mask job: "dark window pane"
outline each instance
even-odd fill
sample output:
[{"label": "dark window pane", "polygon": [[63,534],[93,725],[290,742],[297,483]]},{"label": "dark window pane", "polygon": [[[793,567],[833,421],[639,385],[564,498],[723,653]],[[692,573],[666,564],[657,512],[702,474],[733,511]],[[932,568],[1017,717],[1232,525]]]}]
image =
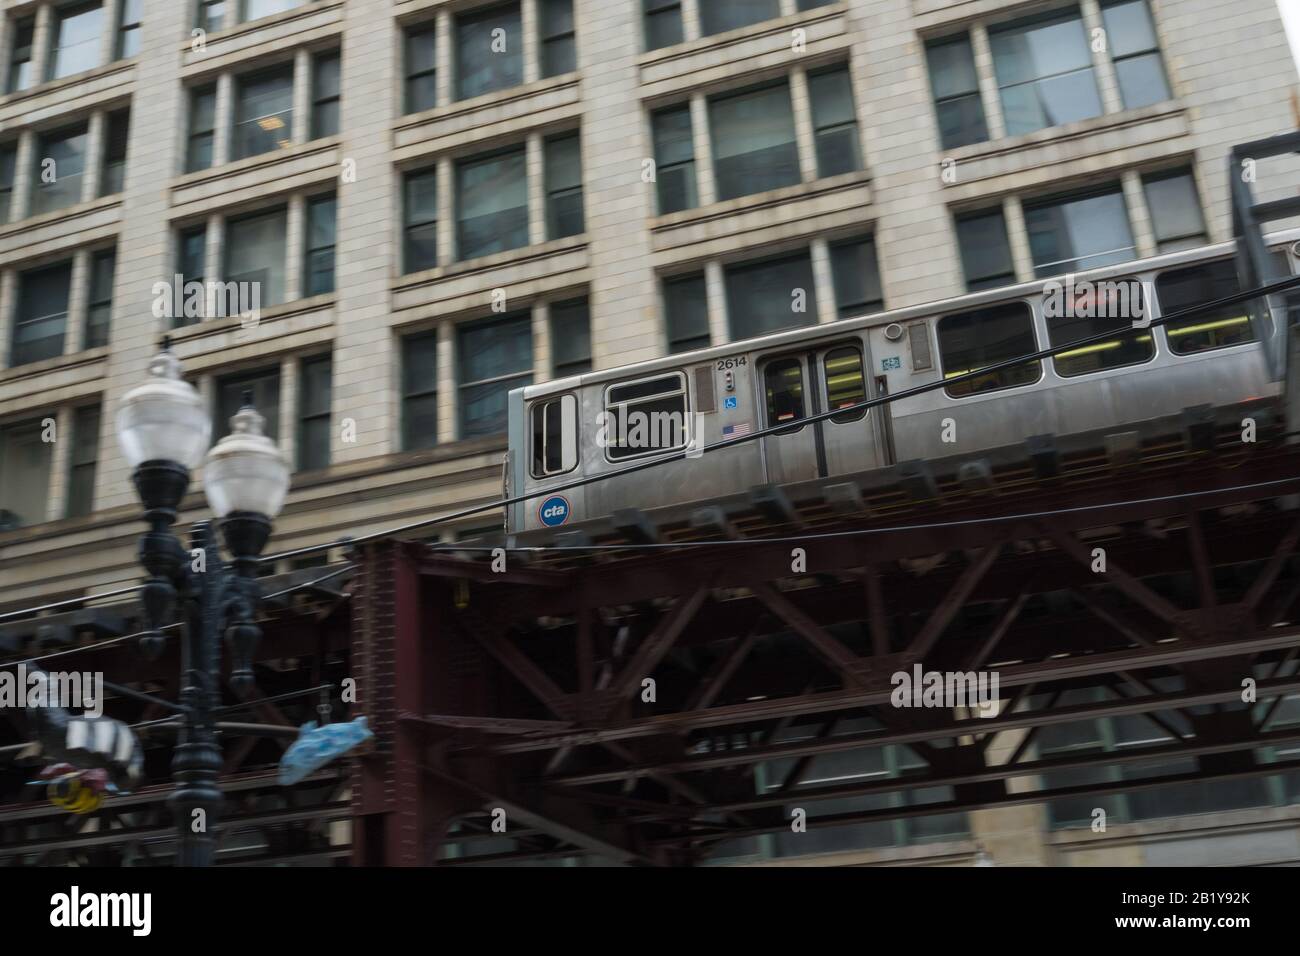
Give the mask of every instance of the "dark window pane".
[{"label": "dark window pane", "polygon": [[235,122],[232,147],[232,159],[240,159],[291,146],[292,124],[292,66],[253,76],[239,79],[236,85]]},{"label": "dark window pane", "polygon": [[187,148],[185,171],[190,172],[211,167],[214,136],[213,132],[214,126],[216,93],[214,87],[205,87],[192,91],[190,100],[189,133]]},{"label": "dark window pane", "polygon": [[[1256,336],[1249,317],[1247,303],[1239,303],[1166,323],[1165,330],[1171,350],[1176,354],[1190,354],[1254,341]],[[1166,271],[1157,278],[1156,287],[1162,314],[1167,315],[1241,292],[1233,262],[1228,259],[1213,263]]]},{"label": "dark window pane", "polygon": [[973,93],[936,103],[936,113],[940,131],[941,141],[944,148],[950,149],[987,140],[988,134],[981,100],[978,93]]},{"label": "dark window pane", "polygon": [[1207,238],[1199,200],[1194,180],[1190,170],[1180,170],[1172,173],[1148,176],[1143,179],[1146,198],[1160,252],[1168,252],[1204,244]]},{"label": "dark window pane", "polygon": [[1117,186],[1104,192],[1049,200],[1026,205],[1023,211],[1037,278],[1043,278],[1060,274],[1083,271],[1132,259],[1136,254],[1122,190]]},{"label": "dark window pane", "polygon": [[0,530],[7,530],[46,522],[54,442],[43,440],[48,434],[41,418],[0,426]]},{"label": "dark window pane", "polygon": [[645,10],[644,23],[646,49],[649,51],[682,42],[683,32],[680,4],[677,0],[643,0]]},{"label": "dark window pane", "polygon": [[551,357],[555,378],[588,372],[592,366],[588,299],[581,299],[555,303],[550,306]]},{"label": "dark window pane", "polygon": [[1001,208],[990,211],[962,217],[956,220],[957,235],[968,291],[975,291],[1015,282],[1014,266]]},{"label": "dark window pane", "polygon": [[69,479],[66,503],[66,513],[68,517],[85,516],[93,511],[94,485],[101,417],[99,405],[79,407],[75,411],[73,421],[72,449],[69,464]]},{"label": "dark window pane", "polygon": [[320,138],[336,135],[339,130],[340,64],[340,54],[332,53],[315,58],[314,64],[313,89],[312,138]]},{"label": "dark window pane", "polygon": [[408,32],[405,39],[406,96],[405,111],[409,113],[430,109],[436,106],[436,32],[431,26]]},{"label": "dark window pane", "polygon": [[1015,135],[1100,115],[1102,111],[1083,22],[1076,11],[1035,18],[990,31],[989,38],[1002,99],[1008,135]]},{"label": "dark window pane", "polygon": [[709,35],[745,26],[778,16],[780,12],[779,0],[708,0],[700,4],[699,12],[702,34]]},{"label": "dark window pane", "polygon": [[457,165],[457,249],[459,258],[466,259],[524,246],[529,243],[525,150],[520,149],[480,159],[466,161]]},{"label": "dark window pane", "polygon": [[107,345],[111,316],[116,257],[113,249],[94,254],[91,263],[91,273],[85,333],[83,347],[91,348]]},{"label": "dark window pane", "polygon": [[334,260],[336,217],[336,201],[333,195],[311,200],[308,205],[307,266],[305,272],[305,294],[309,296],[334,292]]},{"label": "dark window pane", "polygon": [[80,202],[87,154],[88,135],[84,125],[48,134],[39,139],[34,173],[34,192],[31,213],[36,215],[64,208]]},{"label": "dark window pane", "polygon": [[1165,101],[1171,98],[1161,57],[1158,51],[1115,62],[1115,67],[1125,108],[1131,109]]},{"label": "dark window pane", "polygon": [[795,132],[788,86],[783,84],[710,101],[710,112],[718,198],[724,200],[798,183],[800,178]]},{"label": "dark window pane", "polygon": [[330,423],[332,361],[329,356],[303,361],[300,370],[299,427],[297,454],[299,469],[306,470],[328,467],[330,461]]},{"label": "dark window pane", "polygon": [[576,49],[573,16],[572,0],[541,0],[538,7],[541,41],[541,76],[550,77],[573,71],[576,67]]},{"label": "dark window pane", "polygon": [[437,354],[437,332],[431,332],[404,338],[402,345],[402,385],[403,395],[402,418],[402,446],[405,451],[431,447],[437,443],[438,425],[437,389],[438,383]]},{"label": "dark window pane", "polygon": [[16,366],[57,356],[63,353],[70,293],[72,265],[68,262],[21,274],[19,278],[18,302],[13,331],[10,365]]},{"label": "dark window pane", "polygon": [[548,139],[545,144],[545,182],[547,205],[548,239],[554,239],[582,233],[584,226],[583,195],[582,190],[580,144],[577,134]]},{"label": "dark window pane", "polygon": [[[846,408],[866,401],[867,397],[862,355],[858,348],[849,346],[832,350],[824,356],[823,363],[828,409]],[[866,408],[831,417],[832,422],[845,423],[861,419],[867,412]]]},{"label": "dark window pane", "polygon": [[274,441],[278,440],[280,388],[279,368],[271,368],[262,370],[223,377],[217,382],[217,412],[213,427],[214,441],[230,433],[230,420],[245,403],[246,393],[251,397],[253,407],[265,418],[265,434]]},{"label": "dark window pane", "polygon": [[405,182],[405,231],[404,272],[412,272],[437,267],[437,220],[438,208],[436,171],[432,169],[406,175]]},{"label": "dark window pane", "polygon": [[461,326],[458,330],[458,370],[461,438],[500,433],[506,430],[506,400],[509,390],[532,382],[532,358],[531,317],[528,313]]},{"label": "dark window pane", "polygon": [[732,338],[736,340],[762,335],[781,330],[815,323],[817,312],[810,256],[805,252],[794,256],[729,267],[726,271],[727,305]]},{"label": "dark window pane", "polygon": [[457,99],[463,99],[507,88],[523,83],[522,54],[523,39],[519,4],[514,3],[473,14],[457,17],[456,28]]},{"label": "dark window pane", "polygon": [[257,283],[261,307],[280,304],[285,301],[285,279],[287,212],[283,209],[229,221],[226,226],[224,280],[228,282]]},{"label": "dark window pane", "polygon": [[764,381],[767,414],[766,427],[803,420],[806,416],[803,388],[803,370],[800,359],[790,358],[770,362],[764,372]]},{"label": "dark window pane", "polygon": [[[1063,294],[1074,299],[1071,307],[1054,310],[1060,314],[1045,314],[1050,344],[1055,347],[1066,345],[1098,334],[1113,333],[1113,338],[1055,355],[1052,360],[1057,374],[1066,377],[1142,363],[1154,356],[1154,341],[1150,329],[1133,330],[1132,321],[1143,314],[1141,284],[1136,280],[1119,280],[1112,286],[1096,283],[1089,294],[1082,295],[1066,286]],[[1101,312],[1101,316],[1079,316],[1079,312]]]},{"label": "dark window pane", "polygon": [[837,311],[840,318],[863,315],[883,309],[883,301],[874,240],[868,237],[859,240],[835,244],[831,248],[832,275],[836,298]]},{"label": "dark window pane", "polygon": [[669,353],[675,353],[707,347],[710,343],[710,336],[707,306],[706,283],[704,276],[701,274],[666,280],[662,284]]},{"label": "dark window pane", "polygon": [[808,81],[814,122],[816,147],[819,176],[824,177],[860,169],[860,164],[856,120],[848,70],[844,67],[808,76]]},{"label": "dark window pane", "polygon": [[51,55],[48,78],[52,80],[61,78],[96,67],[100,64],[101,39],[103,32],[103,10],[99,2],[56,9],[52,27],[54,40]]},{"label": "dark window pane", "polygon": [[692,123],[689,105],[653,113],[652,122],[655,150],[656,174],[659,214],[665,214],[695,207],[698,203],[697,188],[695,173]]},{"label": "dark window pane", "polygon": [[[1015,302],[943,317],[938,324],[938,338],[945,379],[950,378],[1036,351],[1031,311],[1024,302]],[[946,386],[945,390],[952,398],[1032,383],[1040,377],[1040,363],[1036,360]]]},{"label": "dark window pane", "polygon": [[11,93],[25,90],[34,83],[33,64],[33,56],[34,17],[29,17],[17,22],[14,27],[9,73],[7,80],[6,91]]},{"label": "dark window pane", "polygon": [[123,191],[130,123],[129,111],[123,110],[110,114],[106,119],[103,165],[99,190],[99,196],[113,195]]}]

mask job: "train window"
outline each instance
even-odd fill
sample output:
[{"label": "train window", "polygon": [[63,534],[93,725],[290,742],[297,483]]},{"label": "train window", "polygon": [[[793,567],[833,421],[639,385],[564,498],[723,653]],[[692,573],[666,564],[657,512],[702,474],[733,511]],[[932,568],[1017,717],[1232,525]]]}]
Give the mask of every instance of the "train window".
[{"label": "train window", "polygon": [[1122,279],[1112,282],[1098,282],[1060,292],[1069,299],[1054,304],[1046,300],[1050,292],[1044,295],[1044,308],[1050,345],[1058,347],[1106,333],[1113,333],[1111,338],[1059,353],[1052,358],[1055,370],[1061,377],[1070,377],[1147,362],[1154,356],[1154,342],[1150,329],[1133,329],[1132,322],[1144,315],[1141,283],[1136,279]]},{"label": "train window", "polygon": [[687,392],[685,374],[679,372],[609,387],[606,392],[605,411],[597,439],[605,449],[608,460],[616,461],[648,454],[657,454],[685,447],[689,437]]},{"label": "train window", "polygon": [[769,427],[802,420],[805,416],[802,362],[795,357],[769,362],[765,369],[764,378],[767,407],[767,423]]},{"label": "train window", "polygon": [[[855,347],[847,346],[830,350],[824,355],[823,364],[825,377],[828,409],[845,408],[864,402],[867,397],[861,350]],[[835,423],[845,423],[859,420],[867,413],[867,409],[859,409],[840,415],[832,416],[831,421]]]},{"label": "train window", "polygon": [[531,473],[534,478],[543,478],[572,470],[577,464],[576,398],[572,395],[565,395],[550,400],[538,402],[531,408]]},{"label": "train window", "polygon": [[[1036,351],[1031,308],[1026,303],[1018,301],[946,316],[939,320],[937,327],[940,354],[945,380]],[[1030,384],[1040,378],[1041,366],[1037,359],[948,385],[945,390],[950,397],[958,397]]]},{"label": "train window", "polygon": [[[1250,342],[1256,339],[1246,303],[1239,303],[1166,323],[1165,330],[1173,354],[1186,355]],[[1162,314],[1167,315],[1177,311],[1237,293],[1240,289],[1233,260],[1220,260],[1211,263],[1166,271],[1159,275],[1156,283]]]}]

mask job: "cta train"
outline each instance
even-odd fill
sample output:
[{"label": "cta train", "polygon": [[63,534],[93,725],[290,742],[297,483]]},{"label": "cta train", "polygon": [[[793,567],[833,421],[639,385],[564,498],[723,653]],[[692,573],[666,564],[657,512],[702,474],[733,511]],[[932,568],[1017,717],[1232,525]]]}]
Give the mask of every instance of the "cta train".
[{"label": "cta train", "polygon": [[[1114,313],[1117,305],[1148,320],[1239,292],[1231,242],[1174,252],[1077,274],[1070,283],[1038,281],[993,289],[925,305],[819,324],[511,390],[508,400],[509,446],[505,469],[505,495],[529,497],[506,508],[507,533],[561,527],[632,507],[647,509],[728,495],[767,483],[780,484],[868,471],[908,460],[950,456],[1014,444],[1036,434],[1064,435],[1172,414],[1199,404],[1225,405],[1276,394],[1246,303],[1153,327]],[[1116,336],[873,407],[809,422],[809,417],[978,370],[1043,349],[1062,346],[1112,330]],[[621,476],[613,474],[636,463],[768,429],[779,428],[774,434]],[[1278,275],[1293,276],[1300,261],[1300,229],[1267,237]],[[576,479],[612,476],[566,490]]]}]

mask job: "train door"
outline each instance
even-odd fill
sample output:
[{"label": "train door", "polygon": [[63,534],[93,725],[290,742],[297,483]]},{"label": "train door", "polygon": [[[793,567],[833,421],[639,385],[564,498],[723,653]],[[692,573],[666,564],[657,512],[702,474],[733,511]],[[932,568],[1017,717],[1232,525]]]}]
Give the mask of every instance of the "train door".
[{"label": "train door", "polygon": [[820,434],[816,426],[804,420],[816,412],[813,402],[819,390],[812,384],[811,375],[816,375],[815,354],[802,352],[774,356],[761,361],[758,381],[764,413],[763,428],[783,427],[779,431],[762,439],[768,482],[782,484],[815,478],[825,472],[819,468]]},{"label": "train door", "polygon": [[760,363],[760,376],[765,412],[764,428],[788,427],[764,439],[768,481],[776,484],[867,470],[887,463],[880,452],[869,413],[861,408],[817,422],[804,422],[807,417],[864,402],[868,396],[867,362],[860,341],[846,341],[801,352],[773,356]]}]

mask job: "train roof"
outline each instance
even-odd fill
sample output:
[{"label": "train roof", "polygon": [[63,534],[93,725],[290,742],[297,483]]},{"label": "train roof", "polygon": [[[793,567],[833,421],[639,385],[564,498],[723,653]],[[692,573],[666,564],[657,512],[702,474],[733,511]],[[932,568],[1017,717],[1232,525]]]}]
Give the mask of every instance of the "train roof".
[{"label": "train roof", "polygon": [[[804,326],[747,339],[548,381],[512,390],[512,394],[521,391],[525,400],[591,385],[624,380],[630,377],[679,370],[685,367],[736,356],[737,352],[764,351],[790,344],[811,343],[839,338],[849,331],[971,309],[1029,295],[1040,295],[1047,280],[1034,280],[892,310],[868,314],[821,325]],[[1227,241],[1075,273],[1075,281],[1104,281],[1230,255],[1236,251],[1235,242]],[[1272,233],[1266,239],[1271,248],[1300,240],[1300,227]]]}]

